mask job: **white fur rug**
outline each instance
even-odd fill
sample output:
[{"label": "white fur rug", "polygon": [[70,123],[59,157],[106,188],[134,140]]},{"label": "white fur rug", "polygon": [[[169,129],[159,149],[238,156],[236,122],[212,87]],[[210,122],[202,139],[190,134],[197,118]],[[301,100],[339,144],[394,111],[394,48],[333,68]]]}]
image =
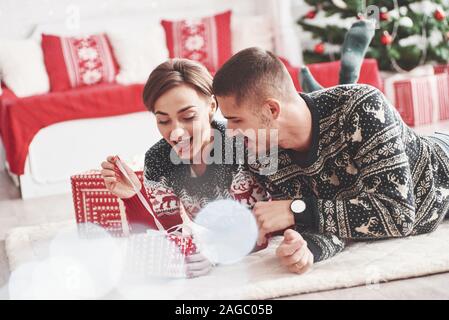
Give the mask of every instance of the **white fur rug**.
[{"label": "white fur rug", "polygon": [[[216,267],[209,275],[194,279],[185,280],[182,291],[177,291],[177,297],[185,299],[265,299],[298,294],[364,285],[375,285],[380,282],[408,278],[449,271],[449,222],[445,222],[434,233],[402,239],[357,243],[349,245],[342,253],[331,259],[315,264],[313,270],[303,275],[288,274],[277,262],[274,252],[282,237],[274,237],[267,249],[253,254],[236,264]],[[73,226],[73,222],[64,222],[31,227],[22,227],[11,230],[6,239],[6,250],[12,272],[23,263],[45,258],[50,240],[58,230]],[[121,298],[120,293],[112,296]]]}]

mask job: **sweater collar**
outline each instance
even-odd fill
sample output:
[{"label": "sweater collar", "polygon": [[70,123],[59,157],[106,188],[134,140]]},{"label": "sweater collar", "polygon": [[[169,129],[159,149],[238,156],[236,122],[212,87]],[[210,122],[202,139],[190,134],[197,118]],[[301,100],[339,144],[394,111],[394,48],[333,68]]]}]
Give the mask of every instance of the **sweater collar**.
[{"label": "sweater collar", "polygon": [[287,150],[287,152],[291,158],[293,162],[303,168],[307,167],[311,165],[318,159],[319,141],[320,128],[319,127],[320,116],[317,107],[314,102],[312,98],[307,94],[303,93],[299,93],[304,100],[311,113],[312,121],[312,140],[310,149],[306,152],[302,153],[292,150]]}]

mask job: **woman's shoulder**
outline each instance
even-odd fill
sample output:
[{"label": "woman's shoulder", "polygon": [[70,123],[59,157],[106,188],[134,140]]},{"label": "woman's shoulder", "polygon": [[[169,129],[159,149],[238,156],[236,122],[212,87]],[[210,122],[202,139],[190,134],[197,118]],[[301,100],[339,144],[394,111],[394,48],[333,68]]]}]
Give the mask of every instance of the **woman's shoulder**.
[{"label": "woman's shoulder", "polygon": [[145,155],[144,166],[145,176],[147,180],[159,180],[161,177],[166,175],[171,170],[173,165],[170,159],[170,153],[172,149],[170,145],[163,139],[162,139],[156,143],[147,151]]},{"label": "woman's shoulder", "polygon": [[155,158],[153,157],[158,156],[169,155],[172,149],[168,142],[164,139],[161,139],[157,142],[151,147],[147,151],[145,155],[145,160],[149,160]]}]

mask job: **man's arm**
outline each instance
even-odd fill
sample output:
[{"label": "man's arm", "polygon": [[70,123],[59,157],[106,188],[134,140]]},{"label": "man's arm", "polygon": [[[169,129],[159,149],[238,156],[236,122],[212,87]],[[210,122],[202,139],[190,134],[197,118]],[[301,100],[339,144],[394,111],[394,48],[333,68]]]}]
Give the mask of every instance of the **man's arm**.
[{"label": "man's arm", "polygon": [[309,249],[313,255],[315,263],[321,261],[331,258],[345,249],[345,242],[338,238],[337,236],[328,234],[321,234],[309,232],[302,232],[301,235],[306,242]]},{"label": "man's arm", "polygon": [[[415,205],[412,176],[409,164],[409,160],[405,152],[406,147],[401,136],[402,128],[398,114],[388,103],[383,95],[376,88],[370,88],[363,97],[358,99],[349,109],[346,130],[348,149],[357,167],[359,175],[354,188],[341,193],[341,199],[336,200],[320,199],[309,197],[305,199],[309,207],[303,214],[298,216],[296,223],[311,222],[313,229],[319,233],[331,233],[343,238],[364,239],[398,237],[410,235],[415,219]],[[330,183],[329,180],[321,183]]]},{"label": "man's arm", "polygon": [[276,250],[276,255],[278,258],[280,263],[284,266],[291,272],[299,274],[303,274],[311,269],[314,263],[327,259],[342,251],[344,247],[344,243],[335,236],[331,235],[322,235],[305,232],[301,234],[291,229],[284,230],[284,238],[282,242]]},{"label": "man's arm", "polygon": [[331,234],[319,234],[306,227],[295,225],[295,219],[293,214],[290,209],[291,200],[275,200],[273,201],[263,201],[257,202],[253,209],[259,228],[259,232],[258,245],[261,246],[266,243],[266,235],[269,233],[287,229],[288,228],[294,228],[296,232],[292,230],[292,232],[297,233],[306,241],[310,250],[313,255],[315,263],[316,262],[327,259],[342,251],[346,244],[336,236]]}]

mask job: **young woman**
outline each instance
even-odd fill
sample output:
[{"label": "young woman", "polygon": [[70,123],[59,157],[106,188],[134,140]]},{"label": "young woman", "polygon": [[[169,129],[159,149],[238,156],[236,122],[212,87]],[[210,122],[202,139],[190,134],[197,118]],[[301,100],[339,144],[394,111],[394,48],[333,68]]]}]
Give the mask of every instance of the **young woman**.
[{"label": "young woman", "polygon": [[[182,222],[179,213],[180,202],[193,220],[199,210],[210,201],[222,198],[233,198],[249,206],[265,198],[265,192],[255,181],[243,165],[238,164],[236,152],[244,148],[236,148],[235,141],[225,135],[225,126],[213,120],[217,105],[212,93],[212,78],[207,69],[198,63],[184,59],[173,59],[159,65],[151,74],[144,88],[143,99],[149,111],[156,116],[158,129],[163,138],[148,150],[145,157],[143,186],[133,171],[127,165],[123,165],[135,185],[139,186],[142,193],[152,205],[161,224],[167,229]],[[128,221],[133,232],[141,232],[149,228],[156,229],[153,219],[143,206],[129,182],[117,170],[115,157],[111,156],[102,165],[102,175],[108,189],[124,201]],[[187,275],[191,277],[207,274],[213,265],[200,253],[187,257]],[[225,163],[225,153],[229,151],[229,146],[234,146],[231,164]],[[210,161],[213,159],[222,159],[221,163]]]}]

